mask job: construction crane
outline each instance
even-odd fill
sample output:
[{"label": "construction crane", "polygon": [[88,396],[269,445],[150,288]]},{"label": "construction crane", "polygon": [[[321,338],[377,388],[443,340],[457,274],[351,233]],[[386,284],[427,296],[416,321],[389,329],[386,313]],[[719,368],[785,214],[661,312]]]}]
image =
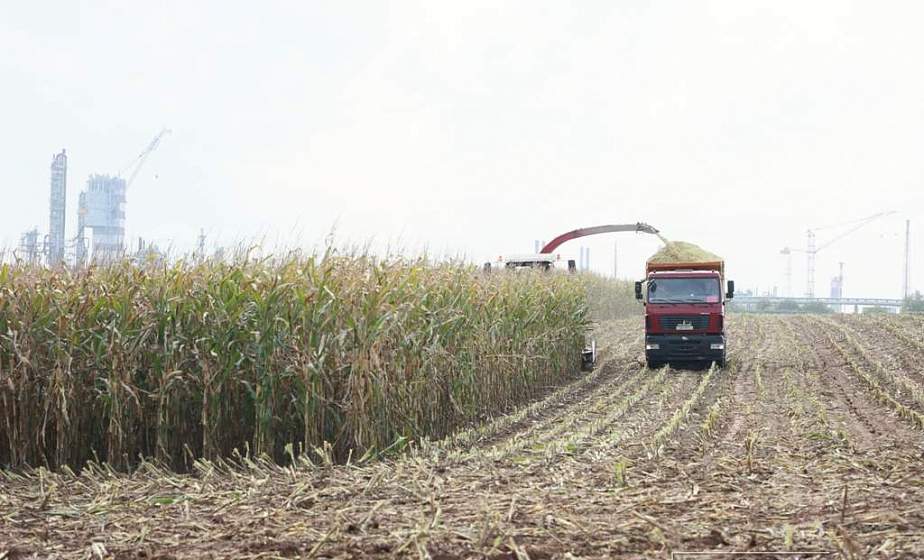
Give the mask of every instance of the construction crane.
[{"label": "construction crane", "polygon": [[150,154],[158,147],[163,137],[172,132],[171,129],[163,128],[144,150],[139,155],[139,156],[123,169],[119,174],[121,178],[127,171],[131,171],[126,180],[125,186],[126,190],[133,183]]},{"label": "construction crane", "polygon": [[[794,249],[786,246],[781,252],[787,259],[787,266],[786,270],[787,278],[791,291],[791,274],[792,266],[791,261],[793,252],[805,252],[807,260],[806,297],[815,298],[815,265],[817,253],[879,218],[896,213],[892,211],[885,211],[860,219],[832,225],[811,228],[807,230],[807,246],[805,250]],[[842,227],[849,225],[853,226],[840,234],[820,245],[816,244],[816,232],[821,230]]]}]

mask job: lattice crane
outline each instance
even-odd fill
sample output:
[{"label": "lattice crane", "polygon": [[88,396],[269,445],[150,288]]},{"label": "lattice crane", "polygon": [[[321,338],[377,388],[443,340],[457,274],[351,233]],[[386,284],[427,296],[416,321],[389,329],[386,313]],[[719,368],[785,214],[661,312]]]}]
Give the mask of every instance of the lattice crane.
[{"label": "lattice crane", "polygon": [[[831,225],[807,229],[807,246],[805,250],[795,249],[786,246],[781,252],[787,259],[787,281],[791,289],[791,260],[793,251],[806,253],[807,260],[806,297],[813,298],[815,293],[815,262],[817,253],[858,230],[875,220],[896,213],[893,211],[885,211],[857,220]],[[840,234],[820,245],[816,244],[816,231],[846,226],[854,225]]]},{"label": "lattice crane", "polygon": [[164,127],[143,151],[139,155],[135,160],[124,168],[118,175],[121,176],[130,171],[126,180],[126,190],[133,183],[150,154],[160,145],[162,139],[173,131]]}]

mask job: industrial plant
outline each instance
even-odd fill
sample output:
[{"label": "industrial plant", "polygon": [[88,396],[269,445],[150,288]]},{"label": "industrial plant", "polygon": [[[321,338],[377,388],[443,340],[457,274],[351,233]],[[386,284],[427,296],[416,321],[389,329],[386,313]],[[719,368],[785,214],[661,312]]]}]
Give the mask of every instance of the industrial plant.
[{"label": "industrial plant", "polygon": [[[18,249],[14,253],[15,260],[24,264],[60,267],[82,268],[92,264],[103,265],[126,259],[136,262],[162,261],[167,257],[158,247],[139,238],[136,245],[126,243],[126,215],[127,193],[147,161],[171,130],[163,128],[131,162],[116,174],[91,174],[78,197],[76,217],[76,232],[71,238],[66,235],[67,210],[68,155],[64,149],[52,156],[49,170],[49,217],[47,234],[43,234],[37,227],[22,233]],[[782,286],[773,285],[768,291],[741,290],[732,308],[741,311],[771,311],[808,305],[841,312],[857,312],[869,308],[894,312],[904,308],[912,297],[910,260],[911,220],[905,220],[901,295],[896,298],[873,298],[849,296],[845,285],[845,262],[839,262],[836,275],[830,277],[830,292],[826,295],[816,288],[816,260],[818,254],[872,223],[898,212],[882,211],[868,216],[844,222],[807,228],[805,248],[785,247],[778,253],[783,257]],[[800,293],[793,287],[793,257],[797,252],[805,257],[805,289]],[[578,260],[569,262],[571,270],[588,272],[590,268],[590,247],[580,246]],[[191,257],[200,261],[206,258],[205,235],[202,231]],[[527,264],[533,267],[538,261],[531,254],[516,264],[506,263],[509,268]],[[536,239],[534,243],[534,253],[547,253],[547,242]],[[614,242],[613,276],[617,277],[618,249]],[[819,243],[818,232],[829,235]],[[215,255],[224,255],[220,248]],[[601,228],[589,228],[597,233]]]},{"label": "industrial plant", "polygon": [[[52,267],[65,266],[83,267],[91,263],[104,265],[129,255],[125,241],[126,205],[126,193],[151,154],[171,130],[164,128],[128,166],[114,176],[107,174],[93,174],[88,178],[85,189],[79,194],[76,222],[78,231],[75,237],[68,239],[65,233],[67,210],[67,168],[68,158],[65,149],[53,156],[50,166],[49,224],[47,235],[42,235],[37,227],[22,234],[16,258],[21,261],[33,264],[45,264]],[[139,241],[139,252],[144,251],[144,244]]]}]

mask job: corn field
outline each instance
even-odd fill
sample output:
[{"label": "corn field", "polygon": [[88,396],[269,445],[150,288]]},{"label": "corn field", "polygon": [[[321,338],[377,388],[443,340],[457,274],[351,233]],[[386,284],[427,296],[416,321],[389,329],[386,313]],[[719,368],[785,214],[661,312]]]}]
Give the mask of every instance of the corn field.
[{"label": "corn field", "polygon": [[[399,454],[334,466],[319,453],[299,455],[285,464],[264,456],[196,461],[189,473],[179,474],[156,461],[143,461],[128,474],[91,461],[79,474],[65,468],[0,471],[0,557],[56,556],[89,558],[148,557],[204,558],[669,558],[673,552],[757,552],[768,558],[920,559],[924,550],[924,486],[921,475],[924,411],[924,320],[921,316],[763,315],[749,313],[729,316],[730,355],[727,367],[696,370],[644,367],[642,318],[635,314],[594,326],[601,357],[594,372],[563,379],[557,386],[507,412],[466,425],[439,440],[422,439]],[[481,278],[455,268],[419,272],[451,298],[457,287],[507,298],[508,289],[547,305],[567,296],[561,311],[579,309],[589,283],[600,279],[518,275]],[[460,387],[445,397],[451,407],[466,407]],[[493,365],[514,374],[511,364],[494,357]],[[530,309],[510,300],[509,311],[527,313]],[[407,273],[390,270],[391,278],[409,283]],[[198,415],[201,396],[184,405]],[[277,403],[287,393],[276,389],[277,410],[291,410]],[[429,275],[459,276],[453,284]],[[484,382],[500,384],[494,369]],[[457,349],[470,339],[454,334]]]},{"label": "corn field", "polygon": [[415,438],[439,438],[470,422],[506,411],[576,371],[589,319],[586,282],[572,276],[552,274],[482,274],[467,266],[330,254],[323,256],[140,268],[126,264],[75,273],[6,265],[0,268],[0,465],[16,468],[29,466],[78,467],[92,460],[126,469],[151,456],[171,468],[185,470],[198,458],[213,459],[235,455],[269,456],[280,463],[323,446],[339,460],[375,455]]}]

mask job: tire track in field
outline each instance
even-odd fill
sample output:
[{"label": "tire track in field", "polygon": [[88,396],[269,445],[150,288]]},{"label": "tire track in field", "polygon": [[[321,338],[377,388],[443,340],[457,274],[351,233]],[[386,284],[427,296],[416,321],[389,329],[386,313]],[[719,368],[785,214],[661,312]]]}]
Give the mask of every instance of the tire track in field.
[{"label": "tire track in field", "polygon": [[[781,372],[781,386],[770,398],[778,404],[777,416],[784,412],[789,425],[777,423],[775,433],[767,434],[766,445],[773,448],[772,453],[760,457],[767,464],[765,486],[774,489],[774,494],[766,497],[771,510],[787,512],[787,525],[798,535],[800,526],[808,528],[807,520],[820,520],[828,525],[823,535],[803,535],[806,541],[815,540],[831,549],[844,551],[854,545],[862,549],[880,543],[873,530],[857,523],[858,512],[874,510],[879,517],[891,511],[895,503],[888,497],[894,490],[894,482],[888,479],[892,471],[879,469],[879,460],[899,469],[909,468],[916,453],[918,434],[904,423],[890,417],[889,433],[857,442],[856,435],[871,427],[868,414],[880,412],[880,407],[859,384],[855,375],[845,375],[847,369],[840,367],[819,369],[810,364],[802,368],[784,368]],[[808,337],[797,337],[797,352],[818,353],[814,363],[825,362],[825,352],[837,353],[826,334],[813,333]],[[826,394],[826,383],[832,380],[849,384],[840,386],[839,396],[855,400],[852,412],[864,415],[861,421],[844,413],[844,404]],[[796,333],[819,326],[816,318],[786,317],[786,327],[791,326]],[[839,424],[846,428],[846,438],[835,428]],[[853,544],[845,544],[845,533]],[[832,527],[838,521],[841,528]]]},{"label": "tire track in field", "polygon": [[924,428],[924,386],[907,376],[903,371],[889,369],[869,356],[870,348],[852,331],[838,322],[825,317],[815,317],[811,320],[822,328],[828,327],[825,334],[832,347],[847,363],[849,371],[880,403],[898,413],[902,418],[910,421],[920,428]]},{"label": "tire track in field", "polygon": [[[818,334],[817,325],[812,324],[806,317],[796,316],[790,321],[794,328],[822,365],[824,374],[821,378],[821,393],[825,398],[828,412],[842,428],[847,431],[852,442],[868,447],[873,445],[878,437],[882,418],[880,405],[867,398],[865,389],[860,386],[847,371],[845,361],[830,344],[824,334]],[[870,414],[871,410],[876,412],[877,422],[872,421]]]},{"label": "tire track in field", "polygon": [[843,358],[827,339],[829,333],[824,326],[804,316],[796,316],[791,319],[791,324],[821,363],[823,371],[819,376],[820,390],[829,414],[841,428],[845,430],[854,444],[869,448],[880,446],[883,437],[901,440],[915,435],[914,431],[904,422],[894,417],[892,411],[871,397],[867,389],[848,368]]},{"label": "tire track in field", "polygon": [[906,338],[912,342],[912,345],[924,345],[924,314],[916,313],[912,314],[906,313],[898,313],[900,314],[870,315],[864,317],[871,321],[884,326],[884,327],[893,326]]},{"label": "tire track in field", "polygon": [[[605,425],[595,425],[592,421],[581,425],[576,429],[591,436],[590,441],[584,440],[581,448],[570,451],[563,445],[553,445],[555,451],[542,460],[526,462],[505,461],[489,466],[494,476],[506,481],[504,485],[505,494],[515,494],[520,505],[537,509],[548,504],[550,500],[557,502],[555,517],[569,523],[580,516],[574,508],[582,502],[575,493],[594,493],[612,484],[610,471],[614,461],[627,457],[631,461],[646,457],[648,449],[645,444],[671,417],[674,412],[690,394],[702,376],[699,372],[673,372],[659,369],[662,379],[640,387],[638,393],[644,397],[627,408],[616,411]],[[506,508],[509,504],[509,496],[491,496],[489,508]],[[612,426],[618,426],[619,430],[592,439]],[[478,481],[469,478],[464,484],[468,486],[479,485]],[[538,499],[526,498],[521,502],[519,496],[538,496]],[[459,501],[464,502],[464,496],[458,496]],[[478,487],[487,491],[485,486]]]},{"label": "tire track in field", "polygon": [[[699,461],[682,446],[640,475],[660,486],[657,493],[663,501],[653,502],[641,488],[623,496],[630,501],[636,496],[636,509],[649,518],[659,520],[664,533],[710,535],[708,539],[687,538],[686,542],[722,541],[751,543],[750,548],[785,537],[791,548],[842,550],[854,545],[865,551],[880,543],[875,531],[859,524],[862,513],[873,507],[879,516],[893,507],[889,499],[894,483],[882,477],[885,473],[868,468],[870,456],[864,452],[856,452],[828,439],[828,431],[818,428],[828,424],[826,409],[816,394],[821,384],[822,376],[811,373],[811,369],[772,362],[765,372],[773,387],[754,402],[752,410],[746,413],[757,429],[753,452],[740,442],[723,450],[717,462]],[[901,466],[907,478],[916,451],[911,439],[905,445],[879,447],[891,465]],[[784,334],[786,325],[775,318],[768,320],[768,339],[774,341],[768,351],[774,355],[793,340]],[[838,498],[848,485],[850,501],[838,502]],[[905,515],[921,517],[917,510],[905,508]],[[711,512],[719,518],[711,522],[705,520]],[[906,478],[898,482],[908,489]],[[905,550],[914,550],[915,544],[908,544]],[[716,536],[716,521],[722,527]],[[676,536],[672,542],[685,539]],[[679,503],[696,505],[672,506]]]},{"label": "tire track in field", "polygon": [[670,420],[673,414],[683,403],[697,385],[703,375],[700,371],[674,370],[668,368],[658,370],[654,379],[653,388],[649,387],[626,411],[610,419],[593,432],[593,436],[600,436],[588,450],[599,453],[598,458],[614,452],[624,456],[630,449],[648,450],[647,442]]},{"label": "tire track in field", "polygon": [[[712,436],[714,440],[721,437],[721,441],[735,441],[740,426],[747,418],[740,413],[753,399],[753,371],[761,366],[762,356],[766,353],[770,341],[762,322],[747,316],[731,316],[728,335],[732,348],[726,368],[716,369],[703,394],[697,399],[688,416],[677,430],[666,442],[666,453],[679,454],[701,455],[700,445],[701,441],[700,432],[703,420],[708,412],[720,399],[724,401],[720,409],[723,417]],[[696,381],[707,372],[696,372]]]},{"label": "tire track in field", "polygon": [[631,367],[632,361],[628,358],[639,339],[639,334],[630,328],[638,321],[622,321],[607,323],[604,330],[612,335],[600,349],[600,363],[594,371],[554,391],[543,399],[524,406],[517,410],[501,416],[482,426],[478,426],[449,437],[438,445],[449,452],[494,446],[500,446],[527,430],[541,430],[544,426],[558,422],[572,414],[593,396],[598,386],[619,379],[631,376],[633,372]]},{"label": "tire track in field", "polygon": [[[781,360],[777,359],[776,343],[780,335],[779,317],[773,316],[759,316],[739,315],[732,320],[730,335],[736,338],[744,350],[736,367],[731,370],[727,379],[719,381],[724,384],[716,389],[715,397],[704,401],[695,422],[691,422],[685,433],[679,436],[675,456],[701,461],[706,470],[718,461],[727,461],[729,457],[740,456],[744,441],[766,427],[766,422],[761,420],[764,414],[769,414],[769,405],[766,401],[767,386],[772,383]],[[709,413],[716,414],[715,418],[709,419]]]},{"label": "tire track in field", "polygon": [[741,432],[751,421],[749,412],[763,390],[761,381],[761,372],[770,340],[760,319],[745,315],[738,315],[730,323],[730,336],[742,339],[737,343],[742,348],[731,375],[729,403],[726,408],[732,418],[725,420],[711,447],[710,456],[732,445],[738,446]]},{"label": "tire track in field", "polygon": [[635,318],[617,323],[616,329],[622,329],[618,341],[606,344],[610,355],[603,360],[604,365],[580,383],[576,391],[567,393],[560,406],[555,406],[555,402],[543,402],[535,411],[507,427],[496,436],[474,442],[478,445],[459,457],[464,461],[498,460],[512,456],[517,459],[538,454],[552,457],[577,450],[578,445],[582,450],[586,442],[629,411],[615,406],[624,400],[637,401],[653,388],[649,378],[658,374],[642,367],[634,356],[640,349],[643,331],[634,330],[641,322]]},{"label": "tire track in field", "polygon": [[[521,410],[495,422],[492,445],[512,438],[547,437],[554,451],[522,464],[509,460],[447,461],[443,449],[423,450],[393,460],[360,466],[281,467],[253,459],[238,467],[201,463],[193,475],[158,474],[156,466],[130,477],[91,470],[79,476],[42,473],[41,487],[53,515],[34,507],[40,481],[0,476],[5,491],[0,500],[17,524],[0,524],[0,540],[29,537],[64,556],[86,556],[88,540],[103,543],[112,556],[136,556],[143,545],[151,556],[198,557],[260,557],[493,558],[560,558],[665,557],[677,550],[780,550],[800,548],[835,550],[856,558],[914,558],[924,547],[924,487],[919,484],[920,434],[887,414],[897,430],[882,434],[876,449],[846,447],[815,438],[821,424],[839,422],[841,413],[861,428],[841,399],[852,394],[860,411],[874,418],[884,410],[846,369],[820,327],[807,319],[735,315],[728,322],[734,350],[726,370],[716,370],[682,426],[656,458],[648,445],[700,387],[705,371],[642,371],[629,351],[615,354],[601,369],[533,404],[532,417]],[[720,398],[726,401],[718,444],[705,459],[696,455],[697,431],[703,414]],[[748,465],[745,434],[762,429]],[[588,445],[574,451],[563,448],[575,436]],[[633,326],[614,338],[629,341]],[[568,421],[568,430],[556,427],[557,421]],[[841,393],[831,382],[842,379]],[[478,446],[477,433],[468,444]]]},{"label": "tire track in field", "polygon": [[[632,389],[641,379],[647,371],[634,361],[622,355],[622,361],[611,359],[600,369],[608,373],[594,377],[587,383],[582,385],[579,391],[560,406],[544,408],[537,417],[528,422],[522,423],[493,441],[480,443],[477,454],[485,453],[485,448],[496,450],[522,447],[527,442],[552,439],[561,433],[585,421],[588,416],[596,416],[602,413],[607,403],[617,400],[625,392]],[[603,393],[602,389],[607,387],[608,391]]]},{"label": "tire track in field", "polygon": [[[453,469],[445,474],[450,483],[440,488],[442,511],[466,512],[462,518],[464,524],[476,525],[496,512],[505,514],[509,524],[516,524],[516,541],[528,544],[557,539],[573,543],[580,539],[588,550],[606,543],[596,538],[588,539],[596,534],[588,527],[581,528],[586,521],[595,524],[606,518],[598,510],[594,519],[582,519],[581,507],[600,497],[600,489],[611,484],[601,466],[608,467],[617,455],[644,453],[642,445],[625,448],[608,446],[591,452],[556,452],[540,460],[525,462],[504,461],[479,464],[478,469],[464,468]],[[680,405],[701,376],[694,372],[674,372],[661,370],[652,374],[662,376],[662,382],[652,381],[649,387],[639,386],[638,392],[648,396],[613,417],[626,432],[632,434],[632,442],[646,439],[668,420],[672,412]],[[594,431],[593,419],[587,419],[575,429],[589,433]],[[480,556],[474,549],[459,553],[459,557]],[[556,548],[546,543],[542,547],[552,553]],[[601,397],[610,387],[600,386]],[[559,553],[570,550],[567,545]],[[530,554],[535,554],[536,548],[531,548]]]},{"label": "tire track in field", "polygon": [[[595,390],[580,405],[580,410],[570,410],[565,419],[547,423],[539,430],[531,430],[516,434],[504,443],[487,450],[479,450],[477,455],[495,459],[514,456],[515,460],[525,461],[530,457],[543,456],[548,460],[561,455],[579,455],[593,445],[598,435],[607,431],[615,424],[625,424],[625,418],[654,399],[677,388],[673,378],[679,375],[669,370],[658,370],[638,369],[624,377],[609,379],[595,386]],[[636,366],[631,362],[625,366],[630,369]]]},{"label": "tire track in field", "polygon": [[[627,453],[620,462],[629,466],[624,477],[630,485],[620,493],[622,509],[637,512],[639,520],[621,533],[628,532],[641,541],[655,529],[667,548],[686,550],[714,550],[716,539],[741,545],[768,540],[766,527],[777,523],[761,513],[758,504],[769,504],[777,511],[785,511],[795,505],[803,494],[796,488],[782,498],[774,497],[772,489],[763,489],[763,482],[775,471],[768,466],[776,463],[774,446],[785,446],[791,440],[788,421],[777,418],[781,409],[789,407],[783,396],[766,392],[763,399],[750,403],[752,410],[728,408],[733,417],[745,417],[749,427],[758,425],[764,430],[752,466],[749,458],[746,462],[743,441],[725,439],[716,461],[699,460],[693,435],[698,431],[691,419],[689,429],[674,436],[674,444],[665,448],[658,458],[642,453]],[[742,356],[734,375],[725,380],[730,387],[740,384],[742,379],[754,380],[753,372],[760,371],[762,363],[757,358],[765,352],[772,353],[781,327],[777,320],[762,319],[752,334],[756,339],[741,337],[742,347],[749,349]],[[668,419],[664,418],[659,422],[648,425],[648,433],[642,437],[649,439]],[[723,391],[722,378],[717,378],[709,385],[717,395]],[[707,391],[696,407],[702,411],[712,402]],[[598,485],[605,481],[605,472],[598,463]],[[718,516],[721,529],[716,537],[716,519],[709,516]],[[784,367],[771,367],[767,370],[774,373],[783,371]],[[740,496],[746,487],[753,495]],[[599,524],[595,529],[605,534],[606,529]],[[744,319],[741,326],[747,328],[749,319]],[[684,403],[674,403],[674,410]],[[584,515],[592,514],[585,508]]]},{"label": "tire track in field", "polygon": [[[695,402],[688,415],[676,431],[664,441],[662,455],[697,457],[703,457],[705,448],[712,447],[716,438],[731,427],[727,417],[737,409],[729,407],[731,396],[737,380],[741,374],[741,366],[737,365],[713,371],[711,380],[705,388],[703,393]],[[710,427],[711,434],[703,434],[704,422],[713,409],[718,416],[711,421],[715,424]]]},{"label": "tire track in field", "polygon": [[865,360],[871,365],[874,361],[893,369],[900,370],[920,386],[924,386],[924,342],[920,342],[904,333],[899,326],[891,324],[894,320],[890,318],[882,320],[868,316],[844,316],[837,318],[837,323],[850,331],[855,336],[862,340],[864,348],[873,354]]},{"label": "tire track in field", "polygon": [[544,449],[547,445],[572,433],[581,431],[584,426],[595,423],[599,419],[608,417],[608,410],[623,398],[634,391],[647,391],[648,385],[643,379],[649,371],[639,369],[625,376],[609,377],[594,385],[593,390],[589,392],[580,401],[570,406],[560,414],[549,418],[539,424],[511,434],[502,440],[487,448],[479,448],[474,455],[497,458],[508,456],[517,451],[527,451],[531,448]]},{"label": "tire track in field", "polygon": [[[645,440],[662,426],[693,389],[701,376],[691,372],[680,372],[663,369],[653,372],[646,370],[652,376],[639,384],[635,391],[626,395],[615,404],[611,413],[601,419],[585,416],[571,431],[558,433],[559,438],[545,441],[551,452],[545,458],[547,462],[574,465],[585,463],[585,454],[596,453],[594,460],[615,453],[624,454],[628,448],[642,448]],[[607,392],[607,387],[601,386],[601,393]],[[607,403],[613,401],[606,396]]]},{"label": "tire track in field", "polygon": [[[709,447],[717,446],[724,441],[734,440],[741,425],[746,419],[745,415],[737,414],[751,398],[742,396],[744,386],[749,386],[753,379],[750,374],[757,365],[754,357],[766,349],[766,339],[751,318],[738,316],[729,321],[729,339],[735,341],[735,353],[731,354],[726,368],[715,370],[709,383],[677,430],[664,443],[663,454],[703,457],[703,446],[708,438]],[[708,437],[701,434],[704,420],[714,407],[718,416],[710,427],[711,432]],[[707,374],[697,371],[697,379]]]},{"label": "tire track in field", "polygon": [[[734,329],[729,335],[736,337],[745,351],[734,368],[730,368],[727,376],[719,376],[709,392],[701,401],[686,428],[676,436],[672,452],[675,457],[695,458],[708,467],[718,460],[740,454],[744,441],[776,427],[780,413],[780,403],[769,397],[767,393],[778,390],[782,373],[789,367],[788,360],[779,360],[781,340],[785,338],[783,322],[776,316],[739,316],[731,324]],[[709,414],[718,415],[709,420]]]}]

